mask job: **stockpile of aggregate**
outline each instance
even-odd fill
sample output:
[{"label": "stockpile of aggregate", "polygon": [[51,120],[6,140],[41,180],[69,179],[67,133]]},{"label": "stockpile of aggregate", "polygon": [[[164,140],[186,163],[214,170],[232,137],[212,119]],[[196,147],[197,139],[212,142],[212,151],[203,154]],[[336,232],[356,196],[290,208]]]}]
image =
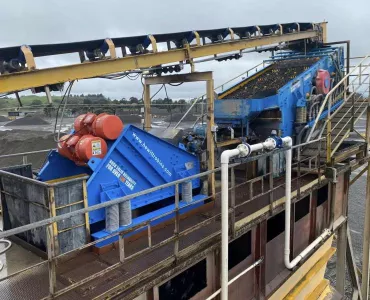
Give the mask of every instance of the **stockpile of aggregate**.
[{"label": "stockpile of aggregate", "polygon": [[125,124],[140,124],[143,117],[142,117],[138,115],[120,114],[118,115],[117,115],[122,121]]},{"label": "stockpile of aggregate", "polygon": [[[184,113],[168,113],[167,117],[164,120],[164,121],[169,122],[177,122],[183,117]],[[195,121],[197,118],[198,117],[190,113],[185,117],[184,122],[189,121]]]},{"label": "stockpile of aggregate", "polygon": [[6,126],[19,126],[38,125],[47,125],[51,124],[49,123],[40,117],[36,115],[28,115],[23,118],[20,118],[10,122],[5,125]]},{"label": "stockpile of aggregate", "polygon": [[[8,131],[0,131],[0,155],[9,154],[21,153],[34,151],[39,150],[49,149],[56,148],[56,143],[53,137],[53,133],[49,132],[42,131],[20,130],[10,130]],[[34,154],[28,155],[28,163],[32,163],[33,168],[37,169],[41,167],[46,158],[48,153],[38,153]],[[18,157],[0,158],[0,167],[4,167],[9,166],[22,164],[22,156]]]}]

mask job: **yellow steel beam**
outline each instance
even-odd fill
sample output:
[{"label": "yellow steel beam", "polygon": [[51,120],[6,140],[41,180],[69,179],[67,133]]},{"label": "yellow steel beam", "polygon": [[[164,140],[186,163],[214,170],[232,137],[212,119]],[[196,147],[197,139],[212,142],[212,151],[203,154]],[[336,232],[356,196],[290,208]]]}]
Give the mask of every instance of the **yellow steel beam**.
[{"label": "yellow steel beam", "polygon": [[133,56],[126,56],[122,58],[110,59],[94,62],[89,62],[52,68],[0,75],[0,93],[4,93],[27,89],[35,87],[61,83],[69,81],[95,77],[113,73],[133,70],[143,68],[147,68],[164,64],[187,60],[189,56],[193,59],[250,48],[273,44],[317,37],[319,36],[319,32],[312,30],[310,31],[289,33],[284,35],[264,36],[251,39],[230,40],[219,43],[190,47],[190,49],[177,49],[166,51]]},{"label": "yellow steel beam", "polygon": [[[309,300],[310,299],[314,299],[315,293],[312,295],[314,291],[321,283],[324,278],[324,276],[327,264],[330,259],[336,251],[336,249],[332,247],[322,255],[318,261],[305,275],[295,286],[284,298],[284,300],[305,299]],[[304,271],[301,270],[297,272]]]},{"label": "yellow steel beam", "polygon": [[326,241],[294,272],[291,275],[282,285],[282,286],[269,296],[267,300],[279,300],[283,299],[287,300],[294,299],[308,299],[304,297],[309,295],[321,281],[324,277],[325,268],[328,261],[335,252],[335,248],[331,247],[334,235],[333,235]]}]

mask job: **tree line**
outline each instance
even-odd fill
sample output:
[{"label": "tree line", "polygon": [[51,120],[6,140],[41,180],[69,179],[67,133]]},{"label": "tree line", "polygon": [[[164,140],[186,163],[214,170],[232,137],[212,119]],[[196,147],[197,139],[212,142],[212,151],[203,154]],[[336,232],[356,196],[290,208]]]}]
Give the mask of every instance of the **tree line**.
[{"label": "tree line", "polygon": [[[86,95],[83,94],[79,95],[70,95],[66,108],[66,114],[75,115],[88,112],[93,112],[98,114],[103,112],[115,114],[123,114],[127,113],[132,114],[140,114],[141,107],[143,106],[143,99],[132,96],[133,97],[112,100],[102,94],[88,94]],[[163,112],[163,114],[173,112],[184,113],[190,106],[192,100],[188,101],[184,99],[175,100],[167,97],[165,98],[159,98],[151,100],[151,108],[156,108],[158,113]],[[51,105],[44,106],[44,114],[49,117],[53,117],[55,114],[58,106],[64,106],[60,99],[55,99]],[[34,100],[31,105],[36,107],[40,105],[41,100]]]}]

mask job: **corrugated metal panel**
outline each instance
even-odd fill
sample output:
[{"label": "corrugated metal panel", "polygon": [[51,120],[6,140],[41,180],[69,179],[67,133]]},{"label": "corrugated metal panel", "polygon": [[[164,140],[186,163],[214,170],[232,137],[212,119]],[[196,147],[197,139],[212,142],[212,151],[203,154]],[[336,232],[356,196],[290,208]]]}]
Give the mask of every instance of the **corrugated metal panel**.
[{"label": "corrugated metal panel", "polygon": [[[58,236],[59,244],[61,253],[67,252],[83,245],[87,242],[87,239],[85,227],[85,215],[78,215],[71,218],[63,220],[58,223],[58,231],[69,230],[59,233]],[[83,198],[83,189],[82,180],[80,181],[76,181],[65,184],[61,183],[55,188],[55,196],[56,208],[65,206],[73,203],[77,203],[79,204],[72,205],[56,210],[56,214],[59,215],[63,214],[84,208],[84,204],[80,202]],[[70,230],[67,229],[79,226],[81,226]]]},{"label": "corrugated metal panel", "polygon": [[[1,183],[4,196],[3,198],[4,216],[4,229],[6,230],[45,219],[51,216],[49,204],[49,192],[47,186],[42,186],[32,182],[22,180],[22,178],[18,176],[11,177],[7,176],[0,176]],[[87,242],[87,238],[85,228],[85,215],[80,215],[58,222],[58,231],[63,231],[58,235],[59,245],[59,253],[63,253],[74,249],[81,246]],[[84,207],[83,201],[83,186],[82,180],[66,183],[62,182],[55,186],[54,190],[55,204],[56,208],[61,207],[65,208],[55,210],[58,215],[80,209]],[[46,251],[47,244],[45,227],[40,227],[18,235],[22,239],[44,251]],[[27,177],[31,177],[29,165],[6,169],[8,172]],[[80,202],[75,205],[69,205],[76,202]]]}]

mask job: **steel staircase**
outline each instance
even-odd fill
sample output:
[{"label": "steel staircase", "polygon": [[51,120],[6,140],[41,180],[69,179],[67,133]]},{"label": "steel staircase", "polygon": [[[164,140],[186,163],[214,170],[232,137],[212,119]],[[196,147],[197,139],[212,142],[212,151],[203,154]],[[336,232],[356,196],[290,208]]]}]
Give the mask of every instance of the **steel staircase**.
[{"label": "steel staircase", "polygon": [[[367,55],[359,64],[351,68],[350,72],[334,87],[325,98],[313,125],[305,142],[318,139],[319,141],[310,144],[301,150],[299,160],[307,160],[308,164],[313,164],[316,169],[319,160],[321,164],[326,162],[330,164],[337,161],[335,159],[339,154],[343,146],[343,142],[347,139],[350,133],[354,132],[361,136],[354,127],[366,111],[370,100],[369,95],[370,80],[369,79],[369,71],[365,72],[369,67],[370,58]],[[334,111],[328,113],[327,117],[320,120],[320,116],[330,108],[337,100],[343,100],[342,104]],[[310,157],[317,157],[313,160],[309,160]]]}]

